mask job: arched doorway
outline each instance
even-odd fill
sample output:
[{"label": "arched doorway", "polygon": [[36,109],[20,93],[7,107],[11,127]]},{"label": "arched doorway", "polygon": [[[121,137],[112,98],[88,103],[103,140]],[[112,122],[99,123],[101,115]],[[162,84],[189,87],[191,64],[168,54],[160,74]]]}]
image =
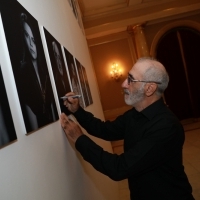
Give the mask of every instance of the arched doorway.
[{"label": "arched doorway", "polygon": [[170,77],[170,81],[169,86],[165,93],[165,100],[169,107],[178,117],[181,120],[189,118],[196,118],[200,117],[200,65],[199,61],[200,55],[200,32],[195,29],[189,27],[183,26],[178,26],[167,31],[158,41],[155,51],[155,57],[164,64],[168,72]]}]

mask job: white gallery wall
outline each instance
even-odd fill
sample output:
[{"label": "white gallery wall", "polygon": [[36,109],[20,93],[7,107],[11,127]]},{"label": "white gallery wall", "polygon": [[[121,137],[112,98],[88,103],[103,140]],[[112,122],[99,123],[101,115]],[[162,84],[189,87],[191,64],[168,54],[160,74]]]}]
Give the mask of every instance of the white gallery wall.
[{"label": "white gallery wall", "polygon": [[[92,200],[118,200],[118,183],[111,180],[107,177],[94,170],[92,166],[84,161],[80,155],[67,140],[58,121],[42,128],[28,135],[26,133],[17,92],[5,36],[1,18],[0,21],[0,63],[2,70],[5,85],[18,140],[5,147],[0,149],[0,156],[1,160],[0,165],[0,199],[5,200]],[[67,0],[19,0],[18,2],[39,22],[44,48],[46,48],[42,26],[44,26],[72,55],[79,60],[86,70],[94,104],[92,104],[84,109],[93,112],[95,116],[104,119],[103,115],[101,103],[99,98],[99,94],[85,37],[77,21]],[[92,137],[91,138],[106,150],[112,152],[111,143]],[[52,70],[49,68],[51,81],[53,82]],[[55,96],[55,87],[53,90]]]}]

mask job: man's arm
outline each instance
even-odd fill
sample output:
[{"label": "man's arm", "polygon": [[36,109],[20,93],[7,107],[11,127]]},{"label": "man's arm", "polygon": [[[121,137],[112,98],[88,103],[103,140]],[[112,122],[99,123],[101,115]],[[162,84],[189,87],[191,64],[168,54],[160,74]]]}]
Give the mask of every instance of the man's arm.
[{"label": "man's arm", "polygon": [[75,145],[76,149],[80,152],[84,159],[92,165],[95,169],[108,176],[114,180],[121,180],[127,178],[131,176],[137,176],[143,174],[160,166],[165,162],[174,157],[181,154],[183,138],[182,138],[181,134],[177,134],[175,125],[169,126],[164,129],[163,128],[159,129],[153,133],[150,137],[147,137],[139,141],[131,148],[127,151],[120,155],[112,154],[104,150],[89,138],[83,134],[81,130],[76,123],[70,120],[63,114],[61,116],[61,123],[64,130],[69,140],[76,144]]},{"label": "man's arm", "polygon": [[[90,134],[96,137],[109,141],[120,140],[124,138],[124,134],[125,130],[124,131],[125,123],[126,123],[130,120],[130,116],[126,115],[126,117],[119,117],[114,121],[113,122],[107,121],[105,122],[97,118],[95,118],[93,114],[84,110],[83,108],[79,106],[78,101],[78,99],[74,99],[70,97],[64,101],[65,108],[67,109],[63,109],[63,110],[67,116],[68,115],[70,110],[70,113],[74,115],[81,126]],[[68,96],[74,95],[74,93],[69,93],[65,95]]]},{"label": "man's arm", "polygon": [[129,123],[130,117],[129,118],[130,113],[126,114],[122,116],[117,117],[114,121],[103,121],[95,117],[94,116],[92,113],[86,111],[80,107],[78,111],[74,113],[73,114],[79,123],[89,134],[99,138],[103,139],[107,141],[112,141],[124,139],[125,129],[126,125],[125,124]]}]

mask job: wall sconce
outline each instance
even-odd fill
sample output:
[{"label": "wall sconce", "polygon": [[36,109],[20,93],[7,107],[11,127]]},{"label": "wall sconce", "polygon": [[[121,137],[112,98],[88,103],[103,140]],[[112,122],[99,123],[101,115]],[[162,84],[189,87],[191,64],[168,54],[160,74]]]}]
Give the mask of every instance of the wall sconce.
[{"label": "wall sconce", "polygon": [[119,76],[122,76],[122,72],[120,68],[119,68],[117,63],[113,63],[111,69],[110,73],[112,78],[115,78],[113,79],[117,80],[121,77]]}]

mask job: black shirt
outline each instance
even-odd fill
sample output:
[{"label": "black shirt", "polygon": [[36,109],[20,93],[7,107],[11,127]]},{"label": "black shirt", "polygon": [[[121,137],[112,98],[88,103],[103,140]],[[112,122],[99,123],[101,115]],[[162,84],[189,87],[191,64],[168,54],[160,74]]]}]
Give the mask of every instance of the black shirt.
[{"label": "black shirt", "polygon": [[115,180],[120,180],[128,178],[131,200],[192,200],[192,189],[189,183],[182,164],[182,149],[184,141],[184,131],[182,126],[179,121],[171,111],[167,108],[162,99],[160,99],[140,112],[137,111],[133,108],[117,118],[113,122],[108,121],[104,122],[94,117],[91,113],[87,112],[80,108],[74,115],[82,127],[86,129],[88,133],[102,139],[110,141],[124,139],[124,152],[120,155],[112,154],[104,150],[85,135],[78,138],[75,145],[77,149],[81,154],[85,160],[92,164],[95,169]]}]

